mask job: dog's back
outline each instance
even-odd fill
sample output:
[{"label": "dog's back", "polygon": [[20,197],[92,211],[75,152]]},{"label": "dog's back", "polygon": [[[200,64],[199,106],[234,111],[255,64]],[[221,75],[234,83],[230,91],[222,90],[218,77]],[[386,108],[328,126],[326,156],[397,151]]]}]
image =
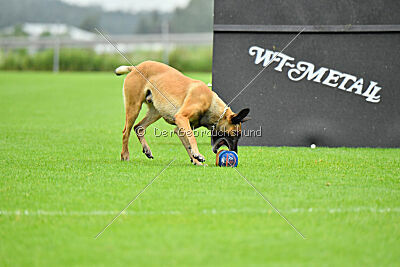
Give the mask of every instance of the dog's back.
[{"label": "dog's back", "polygon": [[177,70],[165,64],[152,61],[146,61],[136,66],[124,66],[118,67],[115,71],[116,75],[128,74],[124,82],[124,89],[125,105],[131,103],[146,102],[146,98],[151,94],[151,101],[155,109],[169,122],[182,105],[189,93],[190,94],[200,98],[207,98],[207,103],[211,102],[212,95],[211,91],[204,82],[192,79],[184,75]]}]

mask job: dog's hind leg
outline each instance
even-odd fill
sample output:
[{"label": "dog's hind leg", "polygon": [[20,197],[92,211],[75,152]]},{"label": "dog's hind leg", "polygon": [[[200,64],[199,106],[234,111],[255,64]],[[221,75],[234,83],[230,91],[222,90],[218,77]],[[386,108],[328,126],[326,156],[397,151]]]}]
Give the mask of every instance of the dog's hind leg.
[{"label": "dog's hind leg", "polygon": [[145,117],[134,127],[135,132],[142,146],[143,150],[143,152],[148,158],[153,159],[153,156],[151,150],[146,141],[145,137],[144,137],[146,130],[147,127],[161,118],[160,114],[159,113],[154,107],[154,106],[149,104],[148,106],[149,108],[147,112]]},{"label": "dog's hind leg", "polygon": [[123,131],[122,145],[121,160],[129,161],[129,153],[128,144],[131,130],[140,111],[142,104],[145,100],[144,89],[145,84],[145,80],[136,72],[130,72],[125,79],[124,84],[123,91],[124,101],[126,116],[125,127]]},{"label": "dog's hind leg", "polygon": [[125,126],[123,132],[122,145],[121,160],[126,161],[130,160],[129,159],[129,151],[128,146],[130,134],[133,125],[140,111],[141,105],[142,104],[138,102],[138,103],[134,105],[130,105],[126,107],[126,117]]}]

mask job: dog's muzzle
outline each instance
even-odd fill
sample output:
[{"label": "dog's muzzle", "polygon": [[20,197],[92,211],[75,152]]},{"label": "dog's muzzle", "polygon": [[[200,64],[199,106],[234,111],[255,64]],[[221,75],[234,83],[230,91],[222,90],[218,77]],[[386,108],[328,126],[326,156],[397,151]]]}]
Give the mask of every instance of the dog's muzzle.
[{"label": "dog's muzzle", "polygon": [[230,151],[233,151],[237,153],[237,151],[238,137],[234,136],[235,137],[223,135],[214,135],[216,136],[211,136],[211,141],[212,149],[215,154],[217,153],[219,148],[224,145],[227,146]]}]

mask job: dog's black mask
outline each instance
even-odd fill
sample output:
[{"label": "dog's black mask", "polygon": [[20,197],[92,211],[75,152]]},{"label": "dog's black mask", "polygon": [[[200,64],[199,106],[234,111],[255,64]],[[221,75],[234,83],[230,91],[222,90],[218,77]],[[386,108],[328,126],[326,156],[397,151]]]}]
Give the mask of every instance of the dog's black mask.
[{"label": "dog's black mask", "polygon": [[214,153],[217,153],[219,148],[224,145],[227,146],[230,151],[233,151],[237,153],[237,149],[238,141],[240,137],[239,135],[235,136],[228,135],[228,134],[221,131],[214,132],[214,134],[212,130],[211,141],[212,149]]},{"label": "dog's black mask", "polygon": [[246,117],[250,111],[247,107],[246,109],[242,109],[239,113],[232,115],[229,119],[229,123],[232,125],[239,125],[238,129],[235,131],[230,130],[230,134],[225,131],[217,130],[216,124],[212,127],[211,136],[211,143],[213,152],[216,153],[220,147],[224,145],[228,147],[229,150],[237,153],[238,147],[238,142],[241,136],[241,123],[242,123],[250,119],[249,117]]}]

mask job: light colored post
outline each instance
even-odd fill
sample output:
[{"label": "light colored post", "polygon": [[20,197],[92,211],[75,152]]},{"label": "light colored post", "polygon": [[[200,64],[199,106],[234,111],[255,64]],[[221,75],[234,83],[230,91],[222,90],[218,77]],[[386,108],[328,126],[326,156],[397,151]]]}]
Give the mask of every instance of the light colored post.
[{"label": "light colored post", "polygon": [[169,63],[169,23],[167,18],[165,18],[162,23],[162,27],[163,45],[163,62],[168,65]]},{"label": "light colored post", "polygon": [[53,58],[53,73],[58,73],[59,71],[59,62],[60,44],[59,38],[58,36],[56,37],[55,38]]}]

